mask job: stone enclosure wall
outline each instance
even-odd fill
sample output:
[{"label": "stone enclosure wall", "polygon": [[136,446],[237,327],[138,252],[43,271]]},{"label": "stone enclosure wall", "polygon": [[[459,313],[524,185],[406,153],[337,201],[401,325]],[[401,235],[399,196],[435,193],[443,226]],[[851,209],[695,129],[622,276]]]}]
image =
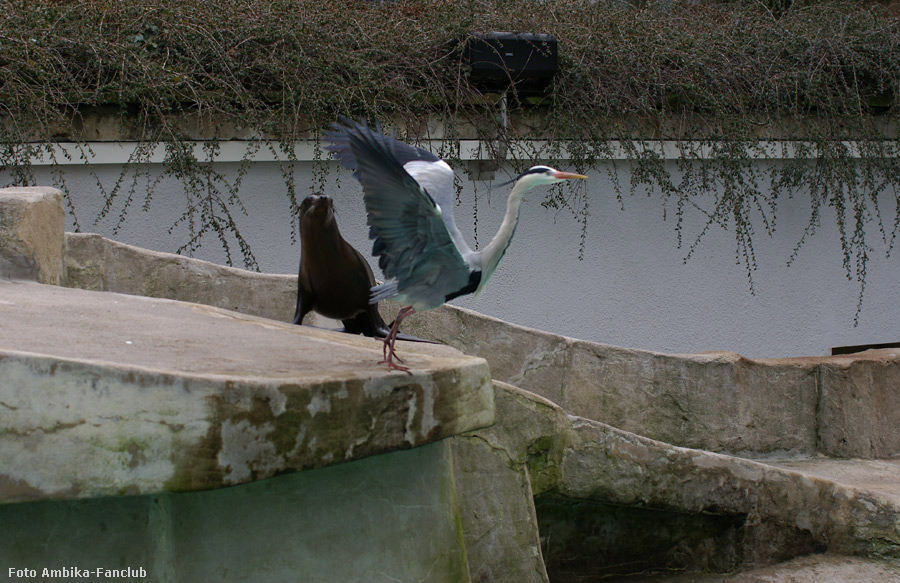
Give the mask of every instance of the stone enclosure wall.
[{"label": "stone enclosure wall", "polygon": [[[494,378],[542,396],[574,414],[666,442],[692,448],[754,456],[783,453],[871,458],[900,456],[900,349],[873,351],[850,356],[750,360],[731,352],[673,355],[628,349],[572,339],[518,326],[464,309],[448,305],[406,320],[403,327],[411,334],[433,339],[488,360]],[[66,282],[75,287],[197,302],[282,321],[292,320],[296,294],[296,276],[259,274],[165,253],[153,252],[118,243],[96,235],[66,233]],[[381,309],[389,322],[398,306],[384,301]]]}]

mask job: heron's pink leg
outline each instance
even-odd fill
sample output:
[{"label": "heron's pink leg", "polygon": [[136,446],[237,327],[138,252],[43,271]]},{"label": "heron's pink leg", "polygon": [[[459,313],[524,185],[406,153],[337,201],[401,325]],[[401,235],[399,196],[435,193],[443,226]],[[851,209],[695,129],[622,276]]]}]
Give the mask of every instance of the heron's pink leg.
[{"label": "heron's pink leg", "polygon": [[399,370],[407,373],[411,375],[409,368],[395,363],[395,359],[400,362],[403,362],[396,353],[394,346],[398,332],[400,323],[404,318],[416,312],[412,306],[404,306],[398,313],[392,325],[388,335],[384,339],[384,345],[383,349],[384,359],[378,364],[387,364],[389,370]]}]

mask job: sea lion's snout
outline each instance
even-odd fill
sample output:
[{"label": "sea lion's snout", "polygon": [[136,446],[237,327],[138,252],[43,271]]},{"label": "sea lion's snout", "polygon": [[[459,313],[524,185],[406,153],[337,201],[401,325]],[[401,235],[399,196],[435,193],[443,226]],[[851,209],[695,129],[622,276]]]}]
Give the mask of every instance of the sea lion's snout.
[{"label": "sea lion's snout", "polygon": [[301,226],[304,222],[313,221],[320,223],[325,223],[333,220],[333,201],[330,197],[320,194],[313,194],[305,198],[300,206],[300,216]]}]

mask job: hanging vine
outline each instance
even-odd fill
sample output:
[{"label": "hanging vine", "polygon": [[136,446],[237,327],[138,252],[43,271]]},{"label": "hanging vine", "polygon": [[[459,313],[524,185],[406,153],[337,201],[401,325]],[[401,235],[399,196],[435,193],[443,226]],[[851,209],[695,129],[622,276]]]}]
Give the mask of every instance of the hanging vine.
[{"label": "hanging vine", "polygon": [[[136,205],[149,205],[159,182],[142,168],[160,146],[165,149],[164,172],[183,183],[186,209],[176,225],[186,225],[190,236],[179,251],[191,252],[212,234],[232,261],[231,241],[235,241],[244,266],[255,268],[254,254],[240,232],[241,181],[250,157],[263,146],[278,150],[288,201],[296,207],[294,144],[315,138],[339,116],[388,121],[408,140],[427,138],[438,126],[452,157],[462,137],[509,149],[522,140],[541,139],[547,148],[525,155],[552,159],[564,154],[576,168],[606,167],[620,197],[643,187],[659,193],[666,212],[673,208],[678,240],[689,258],[712,227],[733,230],[736,260],[746,268],[750,287],[757,261],[753,240],[776,229],[779,200],[792,196],[809,197],[809,224],[789,261],[794,261],[830,209],[839,228],[845,274],[859,283],[861,308],[868,263],[875,251],[891,253],[900,231],[900,167],[897,136],[900,77],[900,11],[896,2],[787,0],[653,1],[416,0],[326,3],[309,0],[218,0],[131,2],[108,0],[2,0],[0,19],[0,185],[34,184],[33,158],[49,156],[56,186],[67,192],[64,175],[54,157],[89,154],[92,120],[114,118],[119,139],[137,141],[138,147],[111,189],[97,181],[105,199],[102,216],[115,212],[120,226]],[[510,94],[508,124],[494,100],[470,84],[462,48],[471,31],[504,30],[554,34],[560,45],[560,71],[543,99]],[[248,140],[248,156],[236,179],[217,172],[215,139]],[[588,199],[556,191],[545,201],[548,206],[569,206],[586,229]],[[684,233],[686,212],[700,212],[707,222],[699,233]],[[680,155],[673,165],[658,150],[660,142],[674,144]],[[632,182],[620,185],[615,172],[627,163]],[[213,141],[199,153],[190,144],[198,137]],[[66,196],[76,227],[84,221]],[[74,142],[76,151],[60,151],[57,142]],[[316,182],[324,181],[324,164],[318,164]]]}]

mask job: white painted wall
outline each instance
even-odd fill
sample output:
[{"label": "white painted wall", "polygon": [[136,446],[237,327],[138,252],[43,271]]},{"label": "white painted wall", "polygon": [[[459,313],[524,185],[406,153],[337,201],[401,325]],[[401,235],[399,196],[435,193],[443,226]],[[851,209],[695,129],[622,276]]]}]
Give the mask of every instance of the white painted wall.
[{"label": "white painted wall", "polygon": [[[570,336],[627,347],[666,352],[733,350],[751,358],[828,354],[832,346],[900,341],[900,250],[888,257],[876,231],[869,238],[876,247],[869,266],[865,301],[857,328],[853,324],[859,285],[846,279],[832,209],[825,209],[822,224],[791,267],[785,265],[808,220],[809,204],[803,197],[779,201],[777,233],[769,239],[759,227],[755,241],[759,269],[753,275],[756,294],[750,295],[744,266],[735,264],[734,234],[717,228],[709,232],[692,258],[685,264],[686,249],[676,247],[674,206],[665,222],[659,194],[626,196],[622,210],[605,171],[593,171],[584,187],[590,211],[584,260],[577,259],[581,227],[568,210],[550,211],[539,205],[548,191],[537,189],[526,198],[516,236],[503,262],[482,296],[461,298],[453,303],[515,323]],[[81,231],[98,233],[123,242],[162,251],[173,251],[188,238],[184,224],[167,232],[186,207],[181,185],[176,179],[164,178],[146,211],[142,210],[143,200],[134,200],[122,229],[112,232],[125,200],[117,200],[109,218],[93,222],[103,204],[95,180],[83,165],[64,167]],[[277,162],[255,162],[243,180],[242,199],[249,215],[236,214],[240,230],[249,241],[264,273],[296,273],[300,252],[299,243],[292,244],[290,208]],[[477,203],[479,244],[485,245],[502,219],[508,186],[489,192],[489,182],[473,183],[464,178],[465,186],[455,215],[463,233],[473,241],[473,210]],[[355,180],[335,166],[324,193],[334,197],[343,236],[368,256],[370,250],[361,192]],[[196,257],[224,264],[224,255],[214,234],[208,234]],[[301,163],[296,174],[298,195],[310,193],[311,163]],[[686,220],[685,241],[690,243],[706,219],[695,210]],[[115,165],[94,166],[103,184],[110,188],[120,170]],[[628,185],[627,166],[620,162],[619,183]],[[222,163],[218,165],[226,174],[235,172],[237,164]],[[44,184],[52,183],[47,167],[38,170]],[[884,212],[893,213],[896,203],[891,199],[883,205]],[[240,267],[240,255],[235,247],[233,258]],[[163,167],[150,165],[151,173]],[[498,182],[507,178],[501,171]]]}]

